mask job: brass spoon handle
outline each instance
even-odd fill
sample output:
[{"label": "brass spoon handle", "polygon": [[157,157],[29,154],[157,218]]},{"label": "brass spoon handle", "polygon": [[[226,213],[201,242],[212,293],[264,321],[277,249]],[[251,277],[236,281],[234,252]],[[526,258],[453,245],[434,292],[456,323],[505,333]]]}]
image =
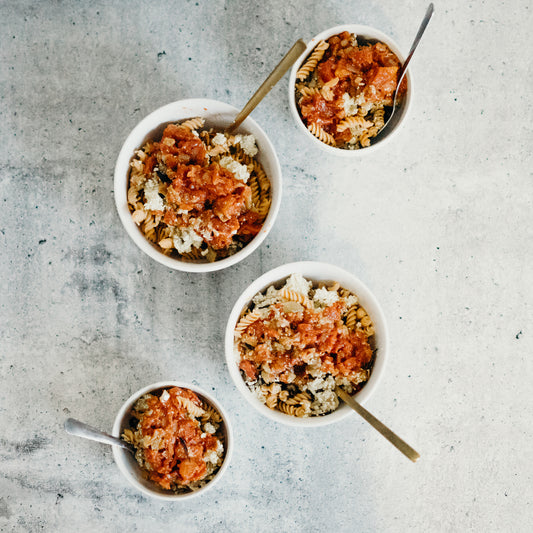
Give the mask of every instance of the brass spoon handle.
[{"label": "brass spoon handle", "polygon": [[306,45],[302,39],[299,39],[292,47],[250,99],[231,124],[225,129],[226,133],[230,133],[238,127],[282,77],[306,48]]},{"label": "brass spoon handle", "polygon": [[417,452],[375,417],[343,390],[338,387],[335,390],[339,397],[387,439],[400,451],[413,462],[415,462],[420,458],[420,454]]}]

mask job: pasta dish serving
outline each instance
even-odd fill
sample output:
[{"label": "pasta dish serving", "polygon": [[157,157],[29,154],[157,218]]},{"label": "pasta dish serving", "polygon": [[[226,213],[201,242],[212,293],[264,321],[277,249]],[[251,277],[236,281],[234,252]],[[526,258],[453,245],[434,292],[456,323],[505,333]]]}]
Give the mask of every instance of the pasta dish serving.
[{"label": "pasta dish serving", "polygon": [[265,291],[256,295],[237,323],[234,334],[234,343],[237,360],[244,381],[259,400],[270,408],[292,416],[303,417],[324,415],[335,410],[340,404],[334,389],[337,385],[351,395],[361,389],[370,376],[374,359],[373,339],[374,331],[372,321],[353,293],[335,283],[322,283],[314,284],[298,274],[292,274],[281,287],[271,286]]},{"label": "pasta dish serving", "polygon": [[166,126],[160,140],[148,142],[136,152],[131,164],[127,196],[128,204],[133,219],[143,233],[161,252],[187,261],[198,262],[214,261],[236,253],[258,234],[269,211],[271,203],[271,189],[270,182],[257,158],[258,150],[253,135],[229,135],[204,127],[204,118],[195,118]]},{"label": "pasta dish serving", "polygon": [[162,391],[160,395],[146,394],[134,404],[131,415],[130,428],[124,430],[122,438],[133,445],[136,450],[135,458],[148,479],[156,483],[161,487],[178,493],[194,491],[202,487],[212,479],[222,464],[224,456],[224,430],[221,416],[213,407],[190,390],[178,387]]},{"label": "pasta dish serving", "polygon": [[[387,45],[381,42],[359,42],[355,35],[345,31],[328,39],[320,41],[297,72],[296,76],[295,97],[300,116],[309,131],[321,141],[331,146],[346,149],[357,149],[370,146],[372,138],[376,136],[385,123],[387,108],[393,105],[393,95],[396,89],[400,61]],[[404,79],[400,85],[399,96],[400,100],[405,94],[408,82]]]}]

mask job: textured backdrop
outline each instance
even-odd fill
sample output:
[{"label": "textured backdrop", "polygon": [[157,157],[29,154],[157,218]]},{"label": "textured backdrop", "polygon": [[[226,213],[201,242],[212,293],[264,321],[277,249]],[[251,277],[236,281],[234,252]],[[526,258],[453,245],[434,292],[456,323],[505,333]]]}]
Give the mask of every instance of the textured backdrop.
[{"label": "textured backdrop", "polygon": [[[282,206],[275,227],[259,250],[237,266],[214,274],[195,275],[171,271],[142,254],[123,231],[113,201],[113,168],[122,143],[136,123],[155,108],[177,99],[208,96],[241,107],[297,38],[309,39],[324,29],[345,22],[367,24],[386,32],[407,52],[427,4],[421,1],[322,1],[72,2],[0,1],[0,229],[2,294],[0,312],[0,531],[365,531],[527,531],[532,522],[532,296],[532,123],[531,6],[529,1],[440,2],[411,66],[416,94],[412,111],[400,135],[382,151],[352,161],[321,154],[298,130],[289,112],[286,76],[253,113],[277,148],[284,177]],[[229,311],[240,292],[258,275],[282,263],[305,259],[328,260],[358,275],[374,292],[385,310],[391,333],[391,356],[382,383],[366,406],[422,453],[421,461],[413,465],[355,415],[338,424],[308,431],[281,426],[260,416],[243,400],[229,379],[223,355],[223,332]],[[120,404],[135,390],[161,379],[185,380],[212,391],[229,411],[234,425],[235,451],[230,469],[217,487],[189,503],[163,504],[138,494],[119,473],[108,447],[66,435],[61,424],[70,415],[109,431]]]}]

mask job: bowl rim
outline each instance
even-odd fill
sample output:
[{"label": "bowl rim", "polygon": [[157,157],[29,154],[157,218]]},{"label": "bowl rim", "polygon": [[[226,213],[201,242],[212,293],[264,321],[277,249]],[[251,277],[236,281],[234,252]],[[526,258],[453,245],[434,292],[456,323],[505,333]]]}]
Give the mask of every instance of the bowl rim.
[{"label": "bowl rim", "polygon": [[130,472],[129,463],[126,458],[131,453],[117,446],[112,446],[113,457],[120,471],[130,484],[143,493],[151,497],[166,501],[173,501],[187,499],[198,496],[214,486],[220,479],[228,467],[233,453],[233,432],[229,417],[226,411],[214,397],[203,389],[195,385],[181,381],[165,380],[148,385],[133,393],[122,405],[115,418],[111,435],[120,438],[120,432],[123,421],[137,400],[145,394],[159,389],[177,387],[188,389],[209,401],[221,416],[226,431],[225,454],[222,464],[213,478],[205,485],[193,492],[181,494],[173,493],[164,493],[150,490],[139,482]]},{"label": "bowl rim", "polygon": [[265,290],[269,286],[286,278],[292,273],[299,272],[307,279],[340,281],[342,287],[344,283],[354,288],[354,292],[372,317],[376,331],[380,338],[375,361],[370,378],[365,386],[354,396],[360,404],[364,404],[374,392],[382,378],[388,356],[389,335],[385,316],[377,299],[364,283],[353,274],[337,266],[327,263],[315,261],[300,261],[281,265],[265,273],[253,281],[240,295],[234,305],[228,317],[225,334],[225,357],[229,372],[234,384],[248,402],[262,414],[271,419],[289,426],[308,427],[315,427],[330,424],[341,420],[354,411],[347,405],[343,404],[332,413],[318,417],[300,418],[291,416],[271,409],[256,399],[243,380],[239,371],[234,350],[234,329],[237,323],[241,312],[258,292]]},{"label": "bowl rim", "polygon": [[288,89],[289,97],[289,107],[300,131],[317,146],[328,153],[344,157],[355,157],[372,153],[380,147],[382,147],[395,137],[409,114],[412,104],[414,92],[413,79],[409,67],[405,75],[408,85],[402,113],[394,129],[379,141],[367,147],[354,150],[349,150],[328,145],[316,138],[305,126],[298,112],[295,96],[296,73],[305,59],[319,42],[345,31],[371,39],[375,39],[385,43],[403,64],[405,58],[396,42],[384,32],[370,26],[357,24],[342,24],[327,29],[314,36],[309,42],[305,50],[295,62],[290,72]]},{"label": "bowl rim", "polygon": [[193,98],[174,101],[154,110],[139,121],[127,136],[119,152],[114,169],[114,198],[119,217],[124,228],[137,247],[157,262],[172,269],[187,272],[211,272],[227,268],[243,260],[255,251],[262,243],[274,225],[281,204],[282,186],[282,175],[280,163],[274,146],[267,134],[255,120],[248,116],[238,128],[237,133],[253,134],[259,149],[259,158],[264,157],[270,168],[269,178],[272,191],[271,207],[260,231],[253,240],[236,253],[228,257],[212,263],[195,263],[182,261],[165,255],[156,249],[154,245],[147,240],[133,220],[127,203],[127,188],[130,163],[135,151],[141,147],[151,132],[165,124],[182,120],[194,116],[210,117],[221,115],[235,115],[240,111],[232,105],[217,100],[201,98]]}]

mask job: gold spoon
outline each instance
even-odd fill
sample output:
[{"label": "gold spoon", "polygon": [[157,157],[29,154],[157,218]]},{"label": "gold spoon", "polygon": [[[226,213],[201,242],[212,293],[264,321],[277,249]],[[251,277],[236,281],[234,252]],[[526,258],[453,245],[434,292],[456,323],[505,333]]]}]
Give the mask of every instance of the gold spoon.
[{"label": "gold spoon", "polygon": [[300,38],[291,48],[259,88],[250,99],[231,124],[226,128],[225,132],[229,134],[237,128],[255,108],[258,104],[283,76],[296,60],[303,52],[306,48],[305,42]]},{"label": "gold spoon", "polygon": [[420,454],[394,433],[356,401],[347,393],[337,386],[334,392],[348,405],[361,416],[395,446],[400,451],[413,462],[415,462],[420,458]]}]

